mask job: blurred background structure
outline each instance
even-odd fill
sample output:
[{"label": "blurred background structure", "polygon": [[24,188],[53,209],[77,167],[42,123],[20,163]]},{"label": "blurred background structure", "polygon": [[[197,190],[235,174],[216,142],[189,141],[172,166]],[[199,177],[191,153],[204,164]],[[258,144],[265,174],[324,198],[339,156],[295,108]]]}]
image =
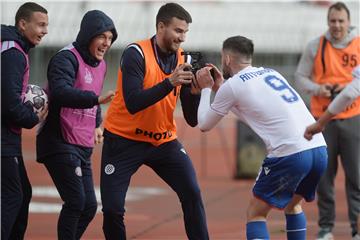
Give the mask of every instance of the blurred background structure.
[{"label": "blurred background structure", "polygon": [[[297,0],[279,1],[239,1],[217,0],[208,1],[200,0],[198,1],[179,1],[190,13],[193,19],[186,41],[183,45],[184,50],[202,51],[207,61],[219,64],[220,58],[219,52],[223,41],[228,37],[235,35],[243,35],[253,40],[255,45],[255,57],[254,65],[262,65],[274,68],[282,73],[291,82],[295,68],[301,53],[307,42],[327,30],[326,16],[328,7],[333,1],[301,1]],[[107,56],[108,64],[108,74],[105,88],[113,88],[116,84],[116,75],[120,57],[124,48],[131,42],[151,37],[155,32],[155,17],[158,9],[165,1],[38,1],[49,11],[49,33],[43,40],[37,50],[30,53],[32,68],[30,82],[40,84],[46,79],[46,67],[51,55],[74,40],[78,32],[81,19],[86,11],[94,9],[102,10],[113,19],[120,36]],[[1,1],[1,24],[14,24],[14,16],[17,9],[23,2],[9,1]],[[359,1],[345,1],[351,12],[351,21],[353,25],[359,25]]]}]

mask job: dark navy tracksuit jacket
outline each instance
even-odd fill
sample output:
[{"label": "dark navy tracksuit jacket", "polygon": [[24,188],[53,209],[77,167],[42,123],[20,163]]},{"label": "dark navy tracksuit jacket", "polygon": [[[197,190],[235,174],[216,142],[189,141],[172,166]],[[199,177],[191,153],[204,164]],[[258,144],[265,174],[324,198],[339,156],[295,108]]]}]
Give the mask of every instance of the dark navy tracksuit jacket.
[{"label": "dark navy tracksuit jacket", "polygon": [[[21,133],[16,133],[10,129],[12,125],[18,128],[23,128],[32,129],[39,121],[39,119],[32,109],[22,104],[21,98],[21,94],[23,86],[23,78],[27,64],[24,54],[15,48],[11,48],[1,53],[1,220],[1,231],[2,239],[23,239],[27,225],[28,209],[31,197],[31,187],[23,161],[21,145]],[[30,49],[34,47],[14,26],[9,26],[1,25],[1,41],[14,41],[18,43],[26,54]]]}]

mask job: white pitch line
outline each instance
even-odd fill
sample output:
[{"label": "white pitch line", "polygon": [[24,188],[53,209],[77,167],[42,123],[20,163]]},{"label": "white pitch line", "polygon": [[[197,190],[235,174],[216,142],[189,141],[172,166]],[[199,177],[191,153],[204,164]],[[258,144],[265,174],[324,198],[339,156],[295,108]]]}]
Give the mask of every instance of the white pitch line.
[{"label": "white pitch line", "polygon": [[[161,188],[151,187],[129,187],[126,198],[126,201],[137,201],[148,198],[152,196],[159,195],[163,195],[167,193],[167,190]],[[32,200],[29,207],[29,211],[32,213],[59,213],[62,207],[62,203],[55,203],[41,202],[34,200]],[[32,194],[33,198],[39,197],[43,197],[55,199],[59,199],[61,202],[57,189],[53,186],[33,186],[32,190]],[[99,187],[95,187],[95,192],[98,203],[98,212],[101,211],[102,205],[101,207],[101,202],[100,191]]]}]

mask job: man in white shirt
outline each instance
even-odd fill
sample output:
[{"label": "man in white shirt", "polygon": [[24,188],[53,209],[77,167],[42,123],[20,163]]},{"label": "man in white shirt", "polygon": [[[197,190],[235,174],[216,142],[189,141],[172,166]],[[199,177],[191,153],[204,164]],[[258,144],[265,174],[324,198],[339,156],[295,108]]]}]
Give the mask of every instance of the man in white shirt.
[{"label": "man in white shirt", "polygon": [[[252,41],[242,36],[229,37],[224,41],[222,51],[222,65],[223,75],[214,65],[210,64],[197,72],[196,84],[202,89],[200,103],[198,111],[198,127],[203,131],[207,131],[214,127],[229,111],[233,112],[239,119],[251,127],[262,139],[266,145],[268,153],[260,171],[253,189],[254,196],[251,201],[247,211],[247,224],[246,229],[247,239],[269,239],[269,234],[266,225],[266,218],[271,208],[284,209],[286,219],[287,239],[306,239],[306,219],[301,207],[301,200],[311,201],[314,199],[316,186],[322,174],[326,168],[327,162],[326,144],[322,135],[316,135],[310,142],[303,138],[303,133],[306,126],[315,122],[300,96],[288,83],[284,77],[273,69],[265,68],[259,68],[251,66],[254,47]],[[211,89],[216,92],[214,100],[210,105]],[[210,73],[210,69],[214,69],[214,80]],[[229,79],[223,84],[224,77]]]}]

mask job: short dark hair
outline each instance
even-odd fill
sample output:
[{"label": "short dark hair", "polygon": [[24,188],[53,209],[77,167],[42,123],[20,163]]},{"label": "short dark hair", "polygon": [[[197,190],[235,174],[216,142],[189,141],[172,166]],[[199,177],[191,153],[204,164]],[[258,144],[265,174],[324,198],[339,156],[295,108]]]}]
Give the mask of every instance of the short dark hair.
[{"label": "short dark hair", "polygon": [[349,21],[350,19],[350,12],[346,5],[344,4],[346,3],[341,2],[337,2],[333,4],[329,7],[328,12],[328,16],[327,16],[329,20],[329,15],[331,10],[334,9],[335,9],[339,11],[343,9],[347,12],[348,18]]},{"label": "short dark hair", "polygon": [[15,20],[15,25],[16,27],[21,19],[26,19],[24,20],[29,21],[31,17],[34,12],[41,12],[46,14],[48,13],[46,9],[38,4],[33,2],[27,2],[20,6],[16,13]]},{"label": "short dark hair", "polygon": [[192,21],[191,15],[186,11],[183,7],[176,3],[166,3],[165,5],[161,6],[157,14],[156,19],[156,28],[159,22],[163,22],[166,26],[171,21],[173,17],[183,20],[184,20],[188,23],[191,23]]},{"label": "short dark hair", "polygon": [[252,40],[242,36],[234,36],[226,39],[223,43],[223,50],[230,50],[230,51],[244,56],[247,58],[252,58],[254,51],[254,45],[252,41]]}]

